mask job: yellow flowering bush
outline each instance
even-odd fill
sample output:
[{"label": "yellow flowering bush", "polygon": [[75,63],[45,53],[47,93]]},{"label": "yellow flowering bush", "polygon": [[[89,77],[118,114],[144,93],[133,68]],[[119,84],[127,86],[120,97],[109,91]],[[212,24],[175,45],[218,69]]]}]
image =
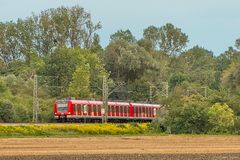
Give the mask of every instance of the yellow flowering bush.
[{"label": "yellow flowering bush", "polygon": [[73,123],[69,124],[42,124],[36,125],[32,124],[22,125],[14,125],[10,126],[4,125],[0,125],[0,136],[8,136],[6,137],[13,136],[62,136],[93,135],[124,135],[145,134],[150,132],[148,129],[148,124],[146,123],[140,123],[142,124],[137,123],[117,124],[110,123],[102,124],[101,123],[97,124],[76,124]]}]

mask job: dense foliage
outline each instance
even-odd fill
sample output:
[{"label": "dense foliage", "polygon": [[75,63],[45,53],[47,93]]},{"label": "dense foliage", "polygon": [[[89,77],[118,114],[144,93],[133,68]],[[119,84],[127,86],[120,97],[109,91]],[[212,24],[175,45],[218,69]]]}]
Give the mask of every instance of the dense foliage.
[{"label": "dense foliage", "polygon": [[223,53],[217,56],[210,51],[199,46],[187,49],[188,35],[172,24],[168,23],[162,26],[150,26],[143,30],[143,37],[137,40],[129,29],[117,31],[110,36],[109,44],[103,49],[100,44],[100,38],[97,32],[102,27],[100,23],[93,24],[89,13],[79,6],[70,8],[62,7],[43,11],[38,15],[33,15],[25,19],[20,19],[15,22],[0,22],[0,122],[32,122],[32,112],[34,75],[38,75],[38,98],[40,107],[39,116],[41,122],[52,122],[53,103],[54,99],[69,97],[102,99],[102,76],[108,76],[108,84],[110,92],[109,99],[125,101],[139,101],[160,103],[164,108],[157,119],[153,122],[152,127],[160,131],[166,131],[174,133],[208,133],[235,132],[239,133],[240,123],[240,62],[239,39]]}]

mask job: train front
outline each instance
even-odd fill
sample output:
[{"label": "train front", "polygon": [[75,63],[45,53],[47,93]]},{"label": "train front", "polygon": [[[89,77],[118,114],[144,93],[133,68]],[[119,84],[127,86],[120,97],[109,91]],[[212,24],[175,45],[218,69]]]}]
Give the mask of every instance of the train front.
[{"label": "train front", "polygon": [[58,121],[65,122],[67,121],[68,109],[68,100],[56,100],[54,104],[54,118]]}]

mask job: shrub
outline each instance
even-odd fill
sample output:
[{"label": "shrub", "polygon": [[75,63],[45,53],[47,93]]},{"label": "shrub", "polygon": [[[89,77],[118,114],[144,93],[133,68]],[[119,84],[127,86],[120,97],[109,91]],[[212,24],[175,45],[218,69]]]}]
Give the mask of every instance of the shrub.
[{"label": "shrub", "polygon": [[233,128],[234,124],[234,118],[235,118],[233,110],[226,104],[222,104],[222,106],[220,103],[216,103],[211,107],[209,108],[208,112],[209,120],[208,118],[209,126],[209,132],[213,132],[216,133],[220,132],[221,133],[228,132]]},{"label": "shrub", "polygon": [[207,114],[206,109],[201,106],[197,103],[188,103],[183,106],[184,107],[179,107],[171,110],[168,117],[167,118],[167,125],[171,128],[171,132],[176,133],[204,133],[207,129]]},{"label": "shrub", "polygon": [[0,121],[3,122],[13,122],[14,120],[15,113],[13,107],[12,103],[6,100],[0,100]]}]

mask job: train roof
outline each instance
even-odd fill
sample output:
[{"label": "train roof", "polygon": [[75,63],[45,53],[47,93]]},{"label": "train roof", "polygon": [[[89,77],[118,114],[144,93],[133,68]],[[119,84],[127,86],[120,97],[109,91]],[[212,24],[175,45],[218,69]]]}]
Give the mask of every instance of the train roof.
[{"label": "train roof", "polygon": [[138,103],[131,103],[132,106],[138,106],[151,107],[160,107],[160,105],[158,104],[152,104]]},{"label": "train roof", "polygon": [[[68,100],[70,101],[74,104],[80,104],[78,103],[87,104],[102,105],[102,101],[88,100]],[[110,101],[109,100],[108,105],[125,105],[123,106],[128,105],[129,105],[129,103],[123,102],[112,102]]]},{"label": "train roof", "polygon": [[[127,106],[131,104],[133,106],[138,106],[153,107],[160,107],[160,105],[158,104],[152,104],[140,103],[124,102],[116,102],[108,101],[108,105],[124,106]],[[67,100],[73,103],[74,104],[91,104],[98,105],[102,105],[102,101],[92,100]]]}]

